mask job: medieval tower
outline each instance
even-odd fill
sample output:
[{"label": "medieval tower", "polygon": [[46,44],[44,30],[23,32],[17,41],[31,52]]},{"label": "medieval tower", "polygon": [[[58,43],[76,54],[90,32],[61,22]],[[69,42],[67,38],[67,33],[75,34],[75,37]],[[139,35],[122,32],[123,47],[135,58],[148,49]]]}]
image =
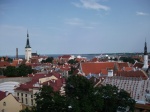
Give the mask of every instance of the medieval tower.
[{"label": "medieval tower", "polygon": [[29,41],[29,35],[27,30],[27,38],[25,50],[25,60],[29,61],[31,57],[31,49]]}]

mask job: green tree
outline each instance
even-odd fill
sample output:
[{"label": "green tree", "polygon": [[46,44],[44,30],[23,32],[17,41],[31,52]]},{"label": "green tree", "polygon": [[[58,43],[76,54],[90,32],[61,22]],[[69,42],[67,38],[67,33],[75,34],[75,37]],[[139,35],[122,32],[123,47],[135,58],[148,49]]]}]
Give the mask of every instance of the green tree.
[{"label": "green tree", "polygon": [[[66,86],[65,88],[66,94],[65,96],[61,96],[58,92],[54,92],[51,86],[43,86],[38,93],[35,94],[36,98],[35,97],[36,104],[35,108],[30,109],[32,110],[31,112],[78,112],[115,112],[118,110],[122,111],[123,112],[127,109],[129,110],[127,111],[134,111],[135,100],[133,100],[127,92],[123,90],[119,90],[116,86],[109,85],[103,86],[103,85],[99,87],[94,87],[94,83],[82,76],[77,76],[73,75],[68,78],[66,82]],[[21,111],[24,112],[30,112],[30,110],[25,110],[27,111]]]},{"label": "green tree", "polygon": [[124,62],[128,62],[134,64],[135,62],[135,60],[133,58],[129,57],[121,57],[120,60],[122,60]]},{"label": "green tree", "polygon": [[65,97],[63,96],[59,96],[61,95],[57,92],[54,92],[52,88],[53,87],[48,86],[44,86],[41,88],[40,89],[39,93],[37,93],[35,94],[36,98],[35,100],[36,102],[36,112],[66,112],[66,104]]},{"label": "green tree", "polygon": [[31,107],[30,110],[27,106],[26,108],[21,110],[20,112],[36,112],[36,108],[35,107]]},{"label": "green tree", "polygon": [[7,66],[5,70],[4,71],[4,75],[8,77],[13,77],[17,76],[17,71],[16,67],[12,66]]},{"label": "green tree", "polygon": [[79,62],[74,59],[72,59],[67,62],[70,64],[75,64]]},{"label": "green tree", "polygon": [[70,75],[74,73],[74,71],[78,68],[76,68],[72,66],[71,67],[71,68],[69,72]]},{"label": "green tree", "polygon": [[42,60],[42,63],[52,63],[54,59],[53,57],[49,57],[45,60]]},{"label": "green tree", "polygon": [[116,112],[117,110],[121,110],[122,112],[126,110],[128,107],[130,111],[133,111],[134,110],[135,100],[133,100],[127,92],[123,90],[119,90],[116,86],[108,85],[105,86],[103,86],[99,87],[99,93],[103,94],[102,95],[103,101],[104,99],[104,104],[102,112]]},{"label": "green tree", "polygon": [[103,105],[103,101],[100,94],[97,94],[97,89],[93,87],[94,85],[94,84],[84,77],[82,76],[78,76],[72,75],[74,76],[70,76],[67,81],[66,86],[66,93],[67,103],[71,108],[72,112],[94,112],[99,110],[100,111]]},{"label": "green tree", "polygon": [[33,71],[34,70],[30,67],[32,66],[28,66],[24,64],[21,64],[17,69],[17,76],[27,76],[27,75],[32,73]]}]

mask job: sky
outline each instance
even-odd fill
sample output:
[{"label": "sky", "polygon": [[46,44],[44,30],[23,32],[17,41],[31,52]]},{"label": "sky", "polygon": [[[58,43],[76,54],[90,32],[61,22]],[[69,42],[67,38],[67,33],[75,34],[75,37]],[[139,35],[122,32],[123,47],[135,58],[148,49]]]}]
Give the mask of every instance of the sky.
[{"label": "sky", "polygon": [[111,53],[116,53],[127,52],[131,53],[138,52],[144,52],[144,44],[146,39],[148,51],[150,53],[150,0],[0,0],[0,56],[12,55],[16,55],[16,49],[17,47],[20,55],[25,55],[25,48],[27,37],[27,30],[28,30],[30,42],[30,46],[32,47],[32,52],[36,52],[40,54],[74,54]]}]

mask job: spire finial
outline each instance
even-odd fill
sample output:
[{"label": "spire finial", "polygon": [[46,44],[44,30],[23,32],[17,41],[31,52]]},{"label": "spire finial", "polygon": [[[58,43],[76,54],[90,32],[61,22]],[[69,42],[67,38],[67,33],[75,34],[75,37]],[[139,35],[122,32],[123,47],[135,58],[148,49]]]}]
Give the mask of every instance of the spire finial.
[{"label": "spire finial", "polygon": [[146,37],[145,40],[145,44],[144,51],[144,55],[147,55],[147,48]]},{"label": "spire finial", "polygon": [[32,48],[30,46],[29,39],[28,28],[27,30],[27,36],[26,47],[24,48]]},{"label": "spire finial", "polygon": [[27,39],[29,37],[28,30],[27,28]]}]

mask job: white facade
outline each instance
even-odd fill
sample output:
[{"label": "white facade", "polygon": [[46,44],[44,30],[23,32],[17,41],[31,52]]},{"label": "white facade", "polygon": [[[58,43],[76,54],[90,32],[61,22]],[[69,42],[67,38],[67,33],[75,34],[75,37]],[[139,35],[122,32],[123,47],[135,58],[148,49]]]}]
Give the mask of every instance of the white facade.
[{"label": "white facade", "polygon": [[147,69],[149,67],[148,62],[148,55],[144,55],[144,64],[143,68]]},{"label": "white facade", "polygon": [[113,70],[108,70],[108,77],[114,76],[113,75]]},{"label": "white facade", "polygon": [[31,48],[25,48],[25,58],[28,62],[29,60],[32,56],[31,54],[32,54]]}]

